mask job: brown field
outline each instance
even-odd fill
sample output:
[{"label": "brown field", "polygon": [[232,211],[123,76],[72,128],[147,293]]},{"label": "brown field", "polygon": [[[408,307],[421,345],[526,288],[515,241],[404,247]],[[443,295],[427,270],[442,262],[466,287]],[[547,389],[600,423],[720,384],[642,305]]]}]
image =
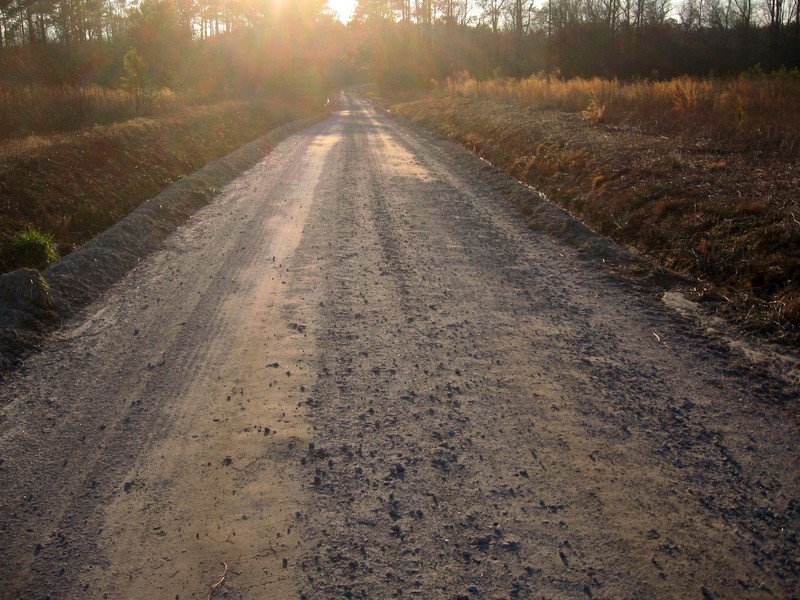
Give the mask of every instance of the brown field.
[{"label": "brown field", "polygon": [[[695,292],[698,298],[720,300],[719,306],[746,326],[786,340],[795,339],[800,328],[800,184],[796,155],[799,117],[783,103],[773,112],[774,122],[764,130],[773,134],[773,153],[750,131],[716,128],[711,121],[700,127],[701,114],[721,114],[723,101],[735,107],[740,101],[724,98],[723,90],[747,90],[748,82],[698,82],[686,79],[666,83],[625,85],[599,80],[549,83],[545,80],[478,82],[466,79],[449,82],[432,97],[391,107],[393,111],[457,141],[507,173],[536,188],[598,232],[648,256],[660,264],[699,279]],[[744,103],[746,115],[766,97],[773,82],[768,82],[756,98]],[[674,116],[665,123],[654,115],[685,111],[685,119]],[[692,113],[686,104],[676,107],[679,98],[689,98],[698,112]],[[770,122],[770,114],[759,114],[752,121]],[[712,103],[713,89],[720,93],[720,100]]]},{"label": "brown field", "polygon": [[525,108],[561,110],[578,114],[587,122],[626,125],[648,133],[677,135],[689,133],[698,140],[742,151],[765,152],[795,159],[800,153],[800,113],[797,109],[797,99],[800,95],[800,75],[796,70],[749,78],[744,76],[734,79],[700,79],[687,76],[665,81],[624,82],[600,78],[563,80],[551,77],[535,76],[524,80],[506,79],[479,81],[465,74],[454,79],[449,79],[436,90],[440,96],[485,99]]}]

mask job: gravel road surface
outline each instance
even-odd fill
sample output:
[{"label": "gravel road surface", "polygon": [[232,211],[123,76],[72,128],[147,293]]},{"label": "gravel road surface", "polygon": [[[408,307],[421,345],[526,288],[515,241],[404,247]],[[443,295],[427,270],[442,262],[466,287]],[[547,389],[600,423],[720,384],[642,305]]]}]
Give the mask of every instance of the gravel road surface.
[{"label": "gravel road surface", "polygon": [[[0,598],[267,599],[392,598],[455,599],[564,598],[796,598],[800,587],[797,389],[748,363],[743,354],[668,306],[654,290],[619,279],[602,257],[528,227],[507,199],[531,193],[452,145],[402,125],[358,97],[347,97],[333,117],[282,142],[269,156],[230,185],[107,293],[47,340],[47,346],[0,386]],[[687,306],[676,293],[669,304]]]}]

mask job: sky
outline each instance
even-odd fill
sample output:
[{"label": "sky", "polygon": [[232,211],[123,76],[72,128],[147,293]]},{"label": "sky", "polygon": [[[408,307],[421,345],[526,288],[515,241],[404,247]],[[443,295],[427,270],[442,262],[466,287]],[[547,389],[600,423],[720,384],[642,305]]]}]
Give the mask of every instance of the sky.
[{"label": "sky", "polygon": [[349,21],[355,6],[357,0],[328,0],[329,7],[338,14],[341,21],[345,23]]}]

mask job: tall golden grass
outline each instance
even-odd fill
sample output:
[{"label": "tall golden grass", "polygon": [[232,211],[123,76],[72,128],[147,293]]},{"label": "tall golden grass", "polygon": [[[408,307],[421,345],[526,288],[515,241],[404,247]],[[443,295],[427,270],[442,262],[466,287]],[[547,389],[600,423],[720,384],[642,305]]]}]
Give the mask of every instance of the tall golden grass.
[{"label": "tall golden grass", "polygon": [[[137,110],[135,96],[123,89],[102,87],[94,85],[81,87],[60,85],[26,84],[2,82],[0,86],[0,136],[4,137],[72,130],[95,124],[107,124],[144,116]],[[168,90],[164,89],[154,93],[145,111],[148,115],[172,112],[185,104],[183,98]]]},{"label": "tall golden grass", "polygon": [[738,149],[775,152],[782,156],[794,158],[800,155],[800,112],[797,108],[797,100],[800,96],[800,79],[795,72],[780,72],[772,75],[731,79],[700,79],[686,76],[666,81],[648,81],[626,82],[599,78],[563,80],[559,78],[537,75],[524,80],[502,79],[479,81],[465,73],[447,80],[437,91],[443,94],[488,99],[522,107],[562,110],[581,114],[587,120],[633,126],[644,131],[660,134],[691,134],[717,143],[734,146]]}]

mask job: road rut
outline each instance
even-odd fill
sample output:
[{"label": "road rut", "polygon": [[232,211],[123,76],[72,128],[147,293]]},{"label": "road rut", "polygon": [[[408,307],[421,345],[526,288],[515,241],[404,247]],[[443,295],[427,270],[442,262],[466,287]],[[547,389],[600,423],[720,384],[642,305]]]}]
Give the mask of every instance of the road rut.
[{"label": "road rut", "polygon": [[618,280],[599,258],[528,227],[504,197],[522,189],[454,146],[400,124],[359,98],[347,97],[332,118],[284,141],[258,166],[244,174],[99,301],[51,338],[46,348],[4,384],[0,431],[0,525],[7,556],[0,564],[1,598],[105,598],[792,598],[798,588],[798,430],[794,390],[749,366],[740,354],[669,309],[658,296]]}]

